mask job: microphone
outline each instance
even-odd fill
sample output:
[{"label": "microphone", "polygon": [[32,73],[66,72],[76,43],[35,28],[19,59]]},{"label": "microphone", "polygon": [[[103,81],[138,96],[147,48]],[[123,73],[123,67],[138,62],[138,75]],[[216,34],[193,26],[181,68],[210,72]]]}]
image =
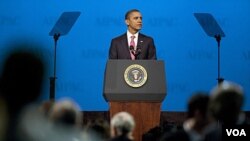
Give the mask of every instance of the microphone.
[{"label": "microphone", "polygon": [[129,48],[131,52],[135,57],[135,59],[138,59],[138,56],[141,52],[141,47],[139,46],[138,45],[136,50],[135,51],[134,46],[130,45],[132,46],[129,46]]},{"label": "microphone", "polygon": [[139,59],[138,57],[141,52],[141,47],[139,46],[137,46],[137,49],[135,51],[135,58],[136,60]]},{"label": "microphone", "polygon": [[132,46],[129,46],[130,51],[134,51],[134,46],[130,45]]},{"label": "microphone", "polygon": [[142,47],[138,46],[137,47],[136,51],[135,51],[138,56],[141,52],[141,48]]},{"label": "microphone", "polygon": [[134,46],[130,45],[132,46],[129,46],[129,48],[132,54],[135,55],[135,53]]}]

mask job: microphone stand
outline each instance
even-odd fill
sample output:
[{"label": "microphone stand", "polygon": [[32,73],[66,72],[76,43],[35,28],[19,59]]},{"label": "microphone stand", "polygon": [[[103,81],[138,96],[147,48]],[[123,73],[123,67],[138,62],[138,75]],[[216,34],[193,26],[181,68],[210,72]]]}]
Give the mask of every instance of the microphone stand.
[{"label": "microphone stand", "polygon": [[137,49],[135,51],[135,59],[138,60],[139,58],[138,57],[141,52],[141,47],[137,46]]},{"label": "microphone stand", "polygon": [[50,100],[54,101],[55,97],[55,89],[56,75],[56,56],[57,42],[60,36],[60,32],[59,34],[54,34],[53,39],[54,37],[54,49],[55,47],[54,54],[54,70],[53,75],[54,76],[50,77]]},{"label": "microphone stand", "polygon": [[134,48],[135,47],[131,46],[129,48],[132,53],[135,57],[135,60],[138,60],[138,56],[141,52],[141,48],[139,47],[138,46],[136,50],[134,50]]}]

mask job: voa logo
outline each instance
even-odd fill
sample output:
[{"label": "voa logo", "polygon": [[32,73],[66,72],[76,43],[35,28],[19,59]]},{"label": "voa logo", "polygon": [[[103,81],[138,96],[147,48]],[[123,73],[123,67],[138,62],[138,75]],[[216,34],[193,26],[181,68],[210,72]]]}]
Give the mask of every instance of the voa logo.
[{"label": "voa logo", "polygon": [[244,129],[226,129],[227,136],[232,136],[230,135],[235,136],[246,136],[246,133]]}]

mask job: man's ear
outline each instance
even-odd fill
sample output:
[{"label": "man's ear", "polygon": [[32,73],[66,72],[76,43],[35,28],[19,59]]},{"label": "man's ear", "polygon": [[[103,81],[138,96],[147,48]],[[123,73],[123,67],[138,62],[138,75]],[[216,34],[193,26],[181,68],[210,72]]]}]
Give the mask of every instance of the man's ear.
[{"label": "man's ear", "polygon": [[125,23],[128,27],[129,23],[127,19],[126,18]]}]

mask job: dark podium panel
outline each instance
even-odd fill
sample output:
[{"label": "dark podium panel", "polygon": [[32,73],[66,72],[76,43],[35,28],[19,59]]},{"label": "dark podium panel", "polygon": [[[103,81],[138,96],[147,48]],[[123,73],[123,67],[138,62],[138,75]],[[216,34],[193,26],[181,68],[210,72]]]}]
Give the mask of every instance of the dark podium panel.
[{"label": "dark podium panel", "polygon": [[[128,60],[109,60],[106,65],[105,75],[104,82],[104,97],[106,101],[142,101],[159,102],[163,101],[166,95],[166,87],[165,70],[164,63],[163,61],[151,60],[132,60],[134,61]],[[142,86],[138,88],[134,88],[130,86],[125,82],[124,77],[124,73],[127,67],[134,64],[138,64],[142,66],[146,69],[148,78],[147,79],[146,83]]]},{"label": "dark podium panel", "polygon": [[[111,118],[118,112],[125,111],[133,115],[136,124],[135,129],[133,133],[134,141],[142,141],[142,135],[149,130],[154,127],[158,126],[160,123],[161,103],[164,99],[166,95],[166,80],[164,63],[163,61],[151,60],[109,60],[106,66],[104,82],[104,90],[103,95],[105,100],[109,102],[109,106],[110,118]],[[127,84],[124,78],[125,71],[129,66],[137,64],[141,66],[146,70],[147,74],[147,81],[140,87],[132,87]]]}]

